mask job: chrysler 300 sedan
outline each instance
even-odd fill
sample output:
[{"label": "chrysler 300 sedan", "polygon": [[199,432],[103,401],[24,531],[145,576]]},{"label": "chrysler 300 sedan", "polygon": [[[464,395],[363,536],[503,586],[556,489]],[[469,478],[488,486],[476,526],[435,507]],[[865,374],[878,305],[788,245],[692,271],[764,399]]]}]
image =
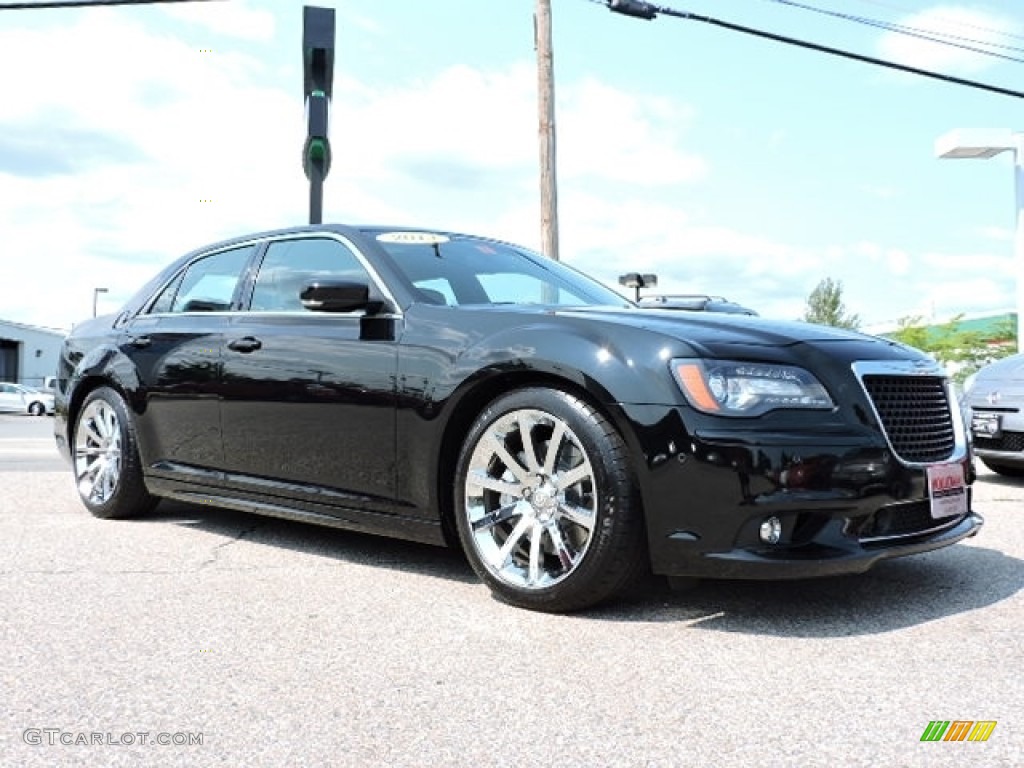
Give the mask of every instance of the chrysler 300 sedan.
[{"label": "chrysler 300 sedan", "polygon": [[895,342],[825,327],[737,315],[642,309],[577,271],[505,242],[448,232],[330,225],[260,233],[199,249],[167,266],[116,314],[78,324],[64,344],[59,365],[56,434],[84,506],[101,518],[142,515],[163,497],[457,547],[500,600],[548,612],[580,609],[611,598],[645,570],[671,577],[796,578],[862,572],[880,560],[945,547],[976,533],[983,521],[971,510],[972,459],[963,420],[947,376],[927,356]]}]

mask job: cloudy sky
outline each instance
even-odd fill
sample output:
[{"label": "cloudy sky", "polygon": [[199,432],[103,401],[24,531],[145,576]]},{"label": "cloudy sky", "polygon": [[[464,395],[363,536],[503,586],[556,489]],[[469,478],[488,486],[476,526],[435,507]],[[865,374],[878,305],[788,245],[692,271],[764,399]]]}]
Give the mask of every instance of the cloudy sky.
[{"label": "cloudy sky", "polygon": [[[798,318],[810,291],[824,276],[842,281],[848,307],[870,325],[915,315],[940,317],[1009,309],[1015,301],[1013,172],[1009,154],[987,161],[938,160],[933,141],[953,128],[1024,128],[1022,101],[807,51],[694,21],[664,17],[648,22],[619,16],[589,0],[553,0],[562,259],[613,285],[622,271],[657,272],[662,291],[722,294],[772,317]],[[149,276],[184,251],[228,236],[306,222],[308,190],[299,162],[304,134],[300,0],[228,0],[168,6],[0,12],[0,319],[63,328],[91,314],[94,287],[110,289],[98,298],[100,311],[113,311]],[[444,228],[495,236],[536,248],[540,245],[535,62],[533,44],[533,0],[337,0],[338,48],[330,131],[335,160],[325,188],[325,220]],[[1024,23],[1017,0],[926,2],[918,0],[803,0],[806,5],[952,36],[964,47],[944,46],[772,0],[664,0],[663,5],[1003,87],[1024,91]],[[984,46],[1002,59],[965,50]]]}]

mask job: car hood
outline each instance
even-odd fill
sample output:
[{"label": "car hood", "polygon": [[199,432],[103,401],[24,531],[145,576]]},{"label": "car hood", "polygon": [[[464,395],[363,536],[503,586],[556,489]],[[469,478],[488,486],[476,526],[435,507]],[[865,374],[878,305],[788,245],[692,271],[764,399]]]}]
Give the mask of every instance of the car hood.
[{"label": "car hood", "polygon": [[983,383],[989,385],[1000,383],[1014,383],[1024,386],[1024,355],[1016,354],[999,360],[986,366],[979,371],[976,378],[976,383]]},{"label": "car hood", "polygon": [[808,344],[814,347],[848,345],[857,347],[859,356],[863,356],[864,347],[877,348],[881,357],[890,358],[896,350],[904,357],[908,351],[919,357],[919,352],[894,341],[849,330],[797,321],[779,321],[756,316],[719,313],[682,313],[670,310],[599,308],[581,308],[561,311],[561,315],[576,316],[636,327],[686,341],[716,355],[728,354],[730,347],[766,347],[777,348],[800,344]]}]

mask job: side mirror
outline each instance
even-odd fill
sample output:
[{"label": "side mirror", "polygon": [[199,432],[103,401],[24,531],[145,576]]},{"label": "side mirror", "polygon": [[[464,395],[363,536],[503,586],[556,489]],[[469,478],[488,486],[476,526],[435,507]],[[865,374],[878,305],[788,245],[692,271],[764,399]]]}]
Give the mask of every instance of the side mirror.
[{"label": "side mirror", "polygon": [[304,308],[311,311],[332,312],[349,312],[367,308],[369,304],[369,288],[367,284],[348,281],[318,281],[306,285],[300,293],[300,299]]}]

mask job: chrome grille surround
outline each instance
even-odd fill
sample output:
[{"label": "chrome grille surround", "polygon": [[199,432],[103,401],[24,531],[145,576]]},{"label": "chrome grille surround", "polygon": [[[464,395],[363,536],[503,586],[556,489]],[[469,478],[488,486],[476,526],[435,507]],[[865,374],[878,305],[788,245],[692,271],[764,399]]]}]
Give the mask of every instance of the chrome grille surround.
[{"label": "chrome grille surround", "polygon": [[852,369],[865,394],[876,419],[894,456],[904,465],[917,467],[962,461],[968,453],[966,430],[951,380],[939,364],[933,361],[894,360],[890,361],[860,361],[853,364]]}]

